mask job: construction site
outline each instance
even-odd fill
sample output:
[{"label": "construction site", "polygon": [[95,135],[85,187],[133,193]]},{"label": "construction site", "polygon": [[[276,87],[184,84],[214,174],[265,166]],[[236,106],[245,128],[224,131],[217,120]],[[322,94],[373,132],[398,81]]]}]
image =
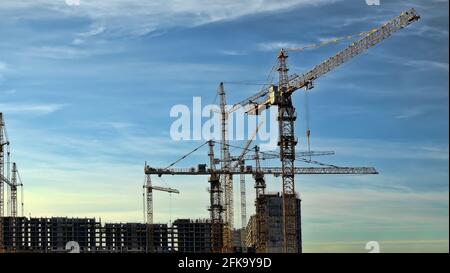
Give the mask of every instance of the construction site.
[{"label": "construction site", "polygon": [[[375,175],[379,172],[373,167],[344,167],[324,163],[314,158],[333,155],[334,151],[312,151],[309,145],[304,151],[296,149],[298,138],[295,133],[297,117],[292,95],[301,89],[308,94],[320,78],[410,25],[418,21],[420,17],[416,10],[410,9],[377,28],[352,36],[325,42],[311,47],[346,41],[351,41],[350,45],[302,74],[289,73],[288,54],[306,48],[286,48],[279,51],[274,72],[278,77],[277,81],[264,86],[259,92],[239,102],[233,103],[232,109],[226,109],[227,102],[224,82],[219,84],[217,96],[220,97],[221,139],[209,140],[176,159],[166,167],[150,166],[146,163],[142,172],[145,177],[144,192],[144,223],[104,223],[94,218],[73,218],[61,217],[41,218],[26,217],[23,210],[24,206],[23,190],[27,179],[20,176],[18,163],[12,161],[10,146],[14,141],[7,136],[7,113],[0,113],[0,252],[29,252],[50,253],[73,252],[119,253],[303,253],[301,197],[296,184],[304,175]],[[154,223],[153,192],[160,191],[172,194],[182,194],[182,190],[154,185],[151,178],[164,176],[194,176],[209,182],[209,219],[189,219],[188,215],[183,219],[176,219],[170,224]],[[247,115],[259,115],[268,108],[277,106],[278,151],[262,151],[260,146],[252,144],[261,123],[242,148],[229,143],[227,127],[229,115],[238,110],[244,110]],[[175,166],[196,151],[202,151],[209,162],[199,162],[196,166],[179,168]],[[266,179],[269,175],[280,179],[279,192],[267,192]],[[255,200],[247,200],[246,183],[254,184]],[[234,200],[234,180],[238,177],[240,200]],[[261,161],[279,159],[279,166],[262,166]],[[255,215],[247,215],[246,207],[251,202],[255,206]],[[238,226],[233,222],[237,213],[242,225]],[[240,149],[240,154],[231,154],[230,147]],[[304,138],[309,143],[310,131],[308,127]],[[296,167],[297,162],[314,166]]]}]

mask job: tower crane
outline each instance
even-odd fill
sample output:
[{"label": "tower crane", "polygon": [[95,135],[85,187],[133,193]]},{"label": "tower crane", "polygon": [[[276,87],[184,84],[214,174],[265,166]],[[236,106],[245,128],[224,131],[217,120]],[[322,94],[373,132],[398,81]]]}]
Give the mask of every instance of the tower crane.
[{"label": "tower crane", "polygon": [[[9,180],[6,178],[9,178],[9,166],[4,166],[9,160],[10,153],[9,152],[9,143],[6,129],[5,124],[3,117],[3,113],[0,112],[0,252],[4,251],[3,232],[3,226],[4,206],[4,199],[5,195],[4,191],[5,187],[5,183],[9,184]],[[7,158],[6,163],[5,158]]]},{"label": "tower crane", "polygon": [[167,187],[153,186],[152,184],[150,175],[146,175],[146,182],[144,186],[143,187],[145,191],[146,195],[146,217],[145,222],[148,224],[153,224],[153,190],[179,194],[179,190]]},{"label": "tower crane", "polygon": [[9,169],[6,165],[9,160],[10,153],[9,152],[9,147],[10,143],[9,142],[5,124],[3,117],[3,113],[0,112],[0,179],[0,194],[0,217],[4,216],[5,192],[4,194],[6,179],[8,178],[9,181]]},{"label": "tower crane", "polygon": [[278,63],[278,85],[272,85],[263,89],[259,92],[235,105],[232,109],[237,109],[241,107],[246,107],[247,114],[259,114],[264,110],[271,106],[278,106],[279,139],[278,144],[280,152],[282,187],[283,213],[283,241],[284,252],[292,253],[301,250],[301,246],[297,246],[297,225],[302,223],[297,223],[296,214],[296,195],[294,179],[296,173],[294,164],[296,156],[295,149],[297,142],[294,129],[294,124],[296,120],[296,113],[295,108],[292,102],[292,94],[299,89],[305,88],[307,92],[313,88],[313,82],[343,64],[381,42],[400,30],[419,20],[421,18],[414,8],[406,11],[380,27],[369,32],[360,39],[330,58],[317,65],[312,69],[301,75],[296,74],[288,75],[287,57],[287,50],[281,49],[277,57]]},{"label": "tower crane", "polygon": [[[10,198],[11,202],[10,204],[11,206],[10,210],[11,212],[11,217],[15,218],[16,217],[18,216],[18,201],[17,203],[18,198],[17,197],[18,187],[24,187],[23,186],[23,184],[21,180],[19,172],[17,168],[17,164],[13,162],[12,167],[12,174],[10,186],[11,190],[10,192],[11,194]],[[22,198],[22,216],[23,214],[23,196]],[[22,188],[22,192],[23,192],[23,188]]]},{"label": "tower crane", "polygon": [[152,185],[150,174],[146,174],[146,182],[143,187],[145,193],[146,207],[144,207],[144,216],[146,216],[144,220],[147,225],[147,251],[154,252],[153,239],[153,190],[179,194],[179,190],[167,187],[163,187],[157,186]]}]

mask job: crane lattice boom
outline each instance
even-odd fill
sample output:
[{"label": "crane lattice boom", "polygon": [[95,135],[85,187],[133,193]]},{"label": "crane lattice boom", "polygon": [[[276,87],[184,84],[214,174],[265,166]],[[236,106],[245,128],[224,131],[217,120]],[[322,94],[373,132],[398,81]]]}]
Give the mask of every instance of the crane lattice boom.
[{"label": "crane lattice boom", "polygon": [[[326,174],[333,175],[341,175],[346,174],[351,175],[355,175],[378,174],[378,171],[372,167],[296,167],[294,170],[295,174],[308,175]],[[213,172],[208,168],[206,169],[193,167],[191,168],[171,168],[167,169],[163,168],[154,168],[147,166],[144,172],[149,175],[156,175],[160,176],[165,175],[209,175]],[[251,168],[238,168],[231,170],[221,170],[219,169],[214,171],[215,175],[228,174],[230,173],[234,175],[243,174],[253,175],[255,171]],[[283,173],[280,167],[260,167],[262,174],[279,176]]]}]

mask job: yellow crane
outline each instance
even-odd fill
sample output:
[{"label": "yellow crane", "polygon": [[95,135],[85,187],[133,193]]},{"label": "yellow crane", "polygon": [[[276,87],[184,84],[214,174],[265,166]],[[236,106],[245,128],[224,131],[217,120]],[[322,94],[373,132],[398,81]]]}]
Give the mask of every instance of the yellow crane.
[{"label": "yellow crane", "polygon": [[[3,219],[4,213],[4,198],[5,194],[4,191],[5,187],[5,183],[9,184],[9,181],[6,176],[9,176],[9,165],[7,168],[6,163],[9,162],[9,143],[6,130],[5,123],[3,117],[3,113],[0,112],[0,252],[4,251]],[[5,158],[8,158],[6,161]]]},{"label": "yellow crane", "polygon": [[[152,228],[153,222],[153,190],[159,191],[180,194],[179,190],[167,187],[153,186],[150,175],[146,173],[146,180],[143,186],[144,192],[144,202],[146,205],[146,207],[144,203],[144,221],[147,225],[147,251],[154,252],[153,241],[153,226]],[[147,166],[146,162],[144,166]]]},{"label": "yellow crane", "polygon": [[12,165],[12,169],[11,173],[12,173],[10,184],[10,213],[11,217],[17,217],[18,215],[18,199],[17,197],[18,187],[22,187],[21,193],[22,193],[21,203],[22,211],[22,217],[23,215],[23,186],[17,166],[18,165],[14,162]]},{"label": "yellow crane", "polygon": [[300,75],[296,74],[288,75],[287,57],[288,57],[286,49],[281,49],[277,57],[278,62],[277,69],[279,78],[278,85],[272,85],[263,89],[259,92],[235,105],[234,110],[245,107],[248,114],[259,114],[264,110],[271,106],[278,106],[279,140],[278,144],[280,155],[281,166],[283,210],[283,240],[284,252],[291,253],[301,251],[301,245],[297,246],[297,225],[300,225],[296,218],[296,201],[297,195],[295,189],[294,176],[295,178],[295,167],[294,163],[296,158],[295,147],[297,143],[297,139],[295,135],[294,126],[296,118],[296,114],[291,95],[296,91],[303,88],[307,91],[313,88],[313,82],[319,78],[386,39],[398,31],[419,20],[420,17],[414,8],[406,11],[380,27],[369,32],[360,39],[338,53],[319,64],[309,71]]}]

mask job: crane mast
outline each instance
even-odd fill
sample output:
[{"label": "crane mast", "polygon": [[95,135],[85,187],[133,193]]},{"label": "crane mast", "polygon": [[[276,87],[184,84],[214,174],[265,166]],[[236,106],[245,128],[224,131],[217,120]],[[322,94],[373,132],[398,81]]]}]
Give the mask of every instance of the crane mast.
[{"label": "crane mast", "polygon": [[[224,213],[223,248],[223,252],[230,252],[232,248],[232,234],[234,223],[233,190],[233,177],[231,174],[227,174],[220,177],[224,195]],[[220,101],[221,121],[221,140],[220,144],[221,154],[221,168],[224,170],[228,170],[230,166],[230,157],[228,131],[228,114],[226,108],[226,101],[224,85],[223,83],[220,83],[219,90]]]},{"label": "crane mast", "polygon": [[[9,144],[7,137],[6,131],[5,124],[2,113],[0,113],[0,217],[4,217],[5,193],[5,182],[2,178],[6,178],[8,172],[6,166],[6,160],[5,160],[7,153],[7,148],[6,148]],[[1,228],[0,233],[2,230]]]},{"label": "crane mast", "polygon": [[9,143],[6,131],[5,124],[3,117],[3,113],[0,112],[0,252],[4,251],[4,240],[3,242],[4,237],[3,232],[4,230],[3,225],[4,207],[5,201],[4,203],[5,194],[4,189],[5,191],[5,183],[9,182],[5,176],[6,175],[9,179],[9,168],[4,164],[6,163],[5,158],[9,158]]},{"label": "crane mast", "polygon": [[[209,151],[208,155],[210,160],[210,175],[209,179],[210,187],[210,207],[209,207],[211,223],[211,249],[213,253],[220,253],[223,249],[223,212],[222,199],[221,197],[222,193],[222,189],[220,179],[220,175],[217,174],[215,165],[214,150],[214,143],[211,139],[209,142],[208,140]],[[227,171],[224,175],[228,175]]]},{"label": "crane mast", "polygon": [[256,211],[257,238],[256,252],[261,253],[265,253],[267,249],[266,247],[267,237],[267,219],[265,201],[265,194],[266,184],[264,174],[261,169],[259,154],[259,147],[255,145],[254,149],[255,151],[256,163],[254,175],[256,195],[255,203]]},{"label": "crane mast", "polygon": [[296,200],[297,196],[295,190],[295,175],[294,171],[295,157],[295,147],[297,143],[295,136],[294,124],[296,119],[295,109],[292,103],[292,98],[288,93],[289,87],[287,61],[286,63],[287,56],[283,49],[278,56],[279,67],[278,68],[279,75],[278,96],[279,97],[278,108],[279,137],[278,144],[280,151],[280,157],[282,172],[282,203],[283,225],[284,251],[287,253],[293,253],[297,252],[296,227],[297,229],[296,212]]},{"label": "crane mast", "polygon": [[17,180],[17,168],[16,163],[13,163],[12,165],[11,190],[11,217],[17,217],[17,211],[18,207],[17,200],[17,189],[18,185]]}]

